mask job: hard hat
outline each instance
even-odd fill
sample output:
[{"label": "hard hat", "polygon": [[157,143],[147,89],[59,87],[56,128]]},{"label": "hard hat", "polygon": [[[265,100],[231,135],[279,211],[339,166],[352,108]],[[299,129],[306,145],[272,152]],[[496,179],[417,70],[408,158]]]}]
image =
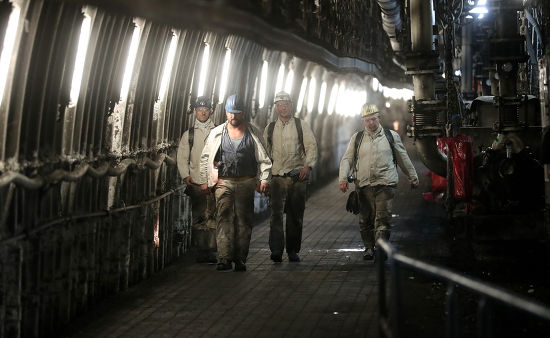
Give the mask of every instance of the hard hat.
[{"label": "hard hat", "polygon": [[238,94],[234,94],[230,96],[229,96],[226,101],[225,108],[226,112],[234,114],[238,113],[242,113],[244,109],[244,105]]},{"label": "hard hat", "polygon": [[370,104],[366,103],[362,106],[361,113],[361,117],[364,117],[372,115],[379,112],[378,111],[377,106],[374,104]]},{"label": "hard hat", "polygon": [[291,101],[291,97],[290,96],[287,92],[284,91],[280,91],[275,95],[274,100],[273,102],[275,103],[279,101]]},{"label": "hard hat", "polygon": [[200,96],[196,99],[194,107],[195,108],[203,107],[212,108],[211,99],[205,96]]}]

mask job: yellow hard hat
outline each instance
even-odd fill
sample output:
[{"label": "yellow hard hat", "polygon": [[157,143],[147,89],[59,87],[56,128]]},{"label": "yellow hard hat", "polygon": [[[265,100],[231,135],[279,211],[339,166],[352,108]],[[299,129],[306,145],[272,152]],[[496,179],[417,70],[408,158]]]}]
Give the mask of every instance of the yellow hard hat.
[{"label": "yellow hard hat", "polygon": [[378,113],[378,109],[376,105],[375,104],[371,104],[365,103],[362,108],[361,111],[361,117],[365,117],[373,114]]}]

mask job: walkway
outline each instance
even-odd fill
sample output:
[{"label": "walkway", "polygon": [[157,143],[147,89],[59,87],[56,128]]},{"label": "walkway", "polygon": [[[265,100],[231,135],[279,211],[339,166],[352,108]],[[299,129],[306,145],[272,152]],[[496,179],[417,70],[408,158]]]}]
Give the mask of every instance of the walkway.
[{"label": "walkway", "polygon": [[[269,258],[268,239],[269,221],[264,221],[253,229],[251,248],[246,272],[217,272],[214,265],[196,265],[190,257],[135,287],[100,304],[88,317],[76,323],[75,337],[377,337],[377,278],[373,261],[362,261],[362,248],[358,227],[358,217],[344,211],[347,194],[339,193],[335,181],[313,193],[307,203],[301,257],[303,262],[289,263],[285,254],[282,264],[274,264]],[[419,189],[411,191],[403,176],[394,203],[394,227],[392,242],[401,250],[410,248],[413,252],[422,248],[413,245],[417,236],[429,236],[429,231],[416,230],[408,225],[415,218],[415,224],[425,225],[437,219],[434,210],[442,207],[423,201],[421,193],[428,190],[428,178],[423,175],[424,167],[415,161],[422,182]]]}]

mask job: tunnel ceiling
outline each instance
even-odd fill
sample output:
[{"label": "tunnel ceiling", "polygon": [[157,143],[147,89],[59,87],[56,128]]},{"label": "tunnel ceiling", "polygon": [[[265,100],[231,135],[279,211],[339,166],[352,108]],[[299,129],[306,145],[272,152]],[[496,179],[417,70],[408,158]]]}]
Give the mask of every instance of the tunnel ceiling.
[{"label": "tunnel ceiling", "polygon": [[382,27],[380,8],[375,0],[355,0],[339,1],[321,0],[317,1],[271,0],[235,0],[231,1],[177,0],[154,1],[146,0],[68,0],[67,2],[89,4],[108,10],[145,18],[157,22],[181,27],[211,31],[224,34],[228,33],[241,35],[257,42],[269,49],[286,51],[299,57],[313,61],[339,72],[357,72],[376,75],[386,85],[398,87],[409,81],[405,76],[403,70],[393,63],[393,53],[389,39]]}]

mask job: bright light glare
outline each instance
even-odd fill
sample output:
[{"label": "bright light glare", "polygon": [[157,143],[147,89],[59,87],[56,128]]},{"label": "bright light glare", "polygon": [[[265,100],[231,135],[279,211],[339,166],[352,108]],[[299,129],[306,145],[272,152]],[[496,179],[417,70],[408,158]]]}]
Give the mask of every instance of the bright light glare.
[{"label": "bright light glare", "polygon": [[201,66],[200,78],[197,96],[202,96],[204,92],[204,90],[206,83],[208,70],[209,50],[210,48],[208,43],[205,43],[204,48]]},{"label": "bright light glare", "polygon": [[479,14],[477,18],[480,19],[481,19],[485,16],[484,15],[482,12],[481,14]]},{"label": "bright light glare", "polygon": [[78,98],[82,79],[85,61],[89,39],[91,27],[91,18],[85,14],[81,27],[81,30],[78,45],[73,74],[71,86],[70,96],[70,100],[73,105],[76,105]]},{"label": "bright light glare", "polygon": [[284,89],[284,91],[288,93],[288,94],[292,94],[291,93],[293,82],[294,73],[292,69],[288,72],[286,79]]},{"label": "bright light glare", "polygon": [[477,5],[480,6],[485,6],[487,4],[487,0],[478,0]]},{"label": "bright light glare", "polygon": [[391,106],[390,102],[388,100],[385,104],[386,108],[390,108]]},{"label": "bright light glare", "polygon": [[488,9],[487,8],[482,6],[477,6],[479,7],[475,7],[469,11],[469,13],[476,14],[484,14],[488,13]]},{"label": "bright light glare", "polygon": [[337,83],[335,83],[332,88],[329,100],[328,109],[328,113],[329,115],[334,113],[336,103],[338,92],[339,87]]},{"label": "bright light glare", "polygon": [[124,73],[122,85],[120,95],[120,100],[124,102],[127,98],[128,93],[133,71],[135,60],[137,54],[141,29],[137,24],[134,29],[129,50],[125,68]]},{"label": "bright light glare", "polygon": [[275,93],[277,93],[283,90],[283,84],[284,78],[285,68],[284,64],[281,64],[278,72],[275,90]]},{"label": "bright light glare", "polygon": [[337,95],[335,110],[336,110],[337,114],[342,115],[344,115],[344,110],[345,94],[346,88],[345,90],[345,85],[342,83],[339,87]]},{"label": "bright light glare", "polygon": [[327,86],[326,82],[323,81],[322,85],[321,86],[319,99],[318,106],[318,113],[321,114],[322,114],[324,107],[326,92]]},{"label": "bright light glare", "polygon": [[259,103],[259,108],[263,108],[265,103],[266,93],[267,82],[268,70],[268,62],[264,59],[261,74],[260,92]]},{"label": "bright light glare", "polygon": [[316,82],[315,78],[313,77],[312,77],[309,84],[308,99],[307,103],[307,107],[306,107],[308,112],[312,112],[313,110],[315,98]]},{"label": "bright light glare", "polygon": [[367,92],[364,90],[354,90],[348,89],[341,85],[338,92],[338,97],[336,105],[336,110],[339,115],[348,116],[357,116],[359,113],[363,104],[367,101]]},{"label": "bright light glare", "polygon": [[219,93],[219,99],[218,103],[222,103],[224,99],[227,86],[228,79],[230,66],[231,53],[231,49],[227,48],[226,53],[224,59],[222,75],[220,84]]},{"label": "bright light glare", "polygon": [[20,13],[20,7],[14,6],[11,13],[9,17],[8,23],[2,48],[2,53],[0,57],[0,105],[1,105],[4,94],[10,62],[12,58],[12,54],[15,43],[16,34],[19,21]]},{"label": "bright light glare", "polygon": [[307,86],[308,82],[307,78],[304,78],[301,85],[299,96],[296,109],[296,113],[300,112],[302,109],[306,91]]},{"label": "bright light glare", "polygon": [[377,78],[375,77],[373,77],[372,80],[372,87],[373,91],[377,91],[379,90],[379,86],[380,84]]},{"label": "bright light glare", "polygon": [[398,99],[403,100],[410,100],[414,94],[413,91],[405,88],[402,89],[385,87],[386,86],[381,86],[381,90],[383,94],[384,97],[389,98],[396,100]]}]

